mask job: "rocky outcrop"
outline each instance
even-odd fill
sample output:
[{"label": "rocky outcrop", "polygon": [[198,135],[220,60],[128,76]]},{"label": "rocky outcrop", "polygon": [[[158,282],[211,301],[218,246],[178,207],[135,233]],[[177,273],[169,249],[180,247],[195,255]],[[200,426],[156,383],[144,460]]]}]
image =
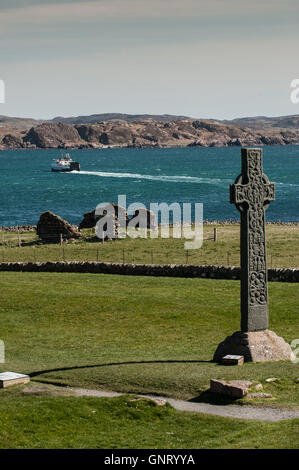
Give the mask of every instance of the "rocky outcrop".
[{"label": "rocky outcrop", "polygon": [[151,148],[172,147],[214,147],[237,146],[286,145],[299,144],[299,128],[287,128],[267,127],[263,129],[256,129],[239,125],[231,122],[227,123],[217,121],[200,119],[181,119],[175,121],[141,120],[131,121],[119,120],[103,121],[90,124],[69,124],[58,122],[46,122],[23,131],[10,129],[0,128],[0,149],[27,148],[96,148],[119,147]]},{"label": "rocky outcrop", "polygon": [[95,227],[97,220],[99,220],[99,217],[96,217],[95,214],[95,210],[94,210],[83,214],[83,218],[78,227],[79,229],[79,230],[92,228]]},{"label": "rocky outcrop", "polygon": [[99,223],[96,229],[96,233],[97,237],[101,240],[107,240],[117,238],[120,236],[120,231],[122,227],[125,232],[128,221],[128,215],[126,209],[118,205],[113,203],[109,203],[109,208],[107,204],[107,209],[103,208],[96,213],[96,208],[92,211],[88,212],[83,215],[83,219],[79,225],[79,230],[87,228],[92,228],[96,226],[97,222],[105,217],[102,225]]},{"label": "rocky outcrop", "polygon": [[45,123],[35,127],[31,128],[24,138],[23,141],[32,145],[36,147],[43,148],[60,148],[75,147],[81,144],[82,142],[77,130],[74,126],[68,124],[58,123]]},{"label": "rocky outcrop", "polygon": [[38,221],[36,230],[37,234],[41,240],[47,243],[55,243],[60,242],[61,238],[63,239],[80,238],[81,234],[77,231],[75,227],[71,226],[67,221],[49,211],[45,211],[40,217],[39,221]]},{"label": "rocky outcrop", "polygon": [[[119,227],[128,228],[129,223],[132,228],[141,228],[154,230],[158,230],[158,225],[156,216],[153,211],[143,208],[136,210],[130,219],[126,210],[126,209],[114,203],[110,203],[114,211],[114,212],[111,216],[111,224],[113,225],[114,229],[113,237],[109,238],[118,238]],[[105,216],[107,217],[107,210],[103,210],[101,215],[96,215],[96,210],[92,210],[92,211],[85,213],[82,220],[79,225],[79,230],[91,228],[95,227],[98,221]],[[107,224],[103,226],[103,230],[107,230]],[[97,234],[101,239],[104,238]],[[120,217],[122,218],[120,223]]]},{"label": "rocky outcrop", "polygon": [[15,135],[10,134],[6,134],[2,140],[2,144],[6,149],[10,150],[15,149],[19,149],[24,147],[24,145],[23,140],[19,137]]},{"label": "rocky outcrop", "polygon": [[144,208],[140,208],[135,211],[131,220],[135,219],[134,227],[137,228],[144,228],[153,230],[157,230],[158,229],[158,225],[156,216],[154,212],[150,210]]}]

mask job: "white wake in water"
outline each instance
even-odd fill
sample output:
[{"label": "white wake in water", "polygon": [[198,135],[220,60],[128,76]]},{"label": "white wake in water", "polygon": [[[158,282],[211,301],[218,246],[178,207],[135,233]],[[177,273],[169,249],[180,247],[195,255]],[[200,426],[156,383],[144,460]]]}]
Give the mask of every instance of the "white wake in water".
[{"label": "white wake in water", "polygon": [[96,171],[72,171],[71,174],[92,175],[102,177],[125,178],[142,179],[155,181],[174,182],[178,183],[183,182],[198,183],[217,184],[225,182],[229,180],[226,180],[218,178],[205,178],[201,177],[181,176],[157,175],[146,175],[131,173],[104,172]]}]

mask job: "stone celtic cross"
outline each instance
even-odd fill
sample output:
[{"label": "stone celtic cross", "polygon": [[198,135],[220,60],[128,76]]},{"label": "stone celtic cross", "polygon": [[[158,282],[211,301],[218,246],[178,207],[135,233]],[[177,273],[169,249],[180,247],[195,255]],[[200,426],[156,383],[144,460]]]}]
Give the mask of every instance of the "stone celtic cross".
[{"label": "stone celtic cross", "polygon": [[242,149],[242,172],[230,187],[230,202],[235,204],[241,215],[241,320],[241,331],[236,331],[219,343],[212,360],[222,363],[227,355],[243,356],[245,361],[261,362],[291,359],[292,352],[290,345],[268,328],[268,303],[267,280],[265,227],[265,210],[274,198],[274,183],[270,183],[262,168],[262,149]]},{"label": "stone celtic cross", "polygon": [[241,327],[241,331],[245,332],[266,330],[268,327],[268,303],[267,280],[266,248],[265,231],[265,210],[268,206],[270,201],[274,201],[274,186],[263,172],[262,165],[262,149],[242,149],[242,172],[238,177],[233,185],[230,185],[230,202],[235,204],[241,215]]}]

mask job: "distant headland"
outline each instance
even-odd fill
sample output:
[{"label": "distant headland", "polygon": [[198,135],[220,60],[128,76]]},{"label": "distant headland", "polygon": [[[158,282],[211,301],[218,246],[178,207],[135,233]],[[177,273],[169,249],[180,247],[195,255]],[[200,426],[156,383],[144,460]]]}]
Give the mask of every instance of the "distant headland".
[{"label": "distant headland", "polygon": [[295,115],[276,117],[249,117],[231,120],[220,120],[193,118],[185,116],[140,114],[136,115],[113,113],[106,113],[87,116],[69,117],[57,117],[51,120],[38,120],[27,118],[0,116],[0,150],[61,148],[80,149],[113,147],[136,148],[198,147],[254,146],[269,145],[299,145],[299,115]]}]

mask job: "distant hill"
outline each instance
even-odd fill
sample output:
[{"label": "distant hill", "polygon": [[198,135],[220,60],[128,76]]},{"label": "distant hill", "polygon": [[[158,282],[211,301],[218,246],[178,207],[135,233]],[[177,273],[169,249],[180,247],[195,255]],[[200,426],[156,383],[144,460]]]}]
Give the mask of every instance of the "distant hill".
[{"label": "distant hill", "polygon": [[272,117],[261,116],[240,118],[231,120],[195,119],[185,116],[138,114],[105,113],[87,116],[69,117],[57,117],[51,120],[34,120],[36,119],[0,116],[0,150],[44,148],[105,148],[110,147],[161,148],[194,146],[199,147],[208,147],[278,145],[299,145],[299,115]]},{"label": "distant hill", "polygon": [[[161,115],[141,114],[104,113],[102,114],[95,114],[86,116],[68,117],[56,117],[51,121],[56,122],[60,122],[70,124],[93,124],[98,122],[117,121],[124,121],[128,122],[139,121],[176,122],[182,120],[196,120],[193,118],[182,115],[173,115],[165,114]],[[232,120],[225,120],[209,119],[212,121],[227,124],[236,125],[242,127],[246,127],[259,130],[275,128],[290,129],[299,129],[299,115],[291,115],[287,116],[271,117],[262,116],[252,117],[236,118]]]},{"label": "distant hill", "polygon": [[[207,119],[188,117],[190,116],[163,114],[164,115],[141,114],[107,113],[95,114],[70,117],[58,117],[48,120],[39,120],[31,118],[25,118],[11,117],[0,115],[0,127],[9,127],[22,130],[29,129],[45,122],[63,123],[76,125],[77,124],[92,124],[100,122],[117,121],[127,121],[125,122],[142,121],[173,122],[184,120],[193,120],[198,119],[207,121]],[[261,130],[274,128],[289,129],[299,129],[299,114],[293,115],[274,117],[261,116],[237,118],[230,120],[209,119],[209,121]]]},{"label": "distant hill", "polygon": [[231,124],[235,124],[244,127],[248,127],[254,129],[265,129],[276,128],[295,129],[299,129],[299,114],[295,115],[284,116],[274,117],[268,117],[264,116],[250,117],[238,118],[231,120],[222,120],[223,123]]},{"label": "distant hill", "polygon": [[42,120],[38,120],[31,118],[23,118],[11,117],[0,115],[0,127],[9,127],[17,129],[29,129],[34,126],[36,126],[46,121]]},{"label": "distant hill", "polygon": [[194,119],[186,116],[167,115],[169,114],[158,115],[142,114],[133,114],[111,113],[104,113],[102,114],[95,114],[87,116],[67,117],[56,117],[51,121],[56,122],[60,122],[70,124],[91,124],[99,122],[114,121],[120,120],[128,122],[137,121],[148,121],[171,122],[181,120],[185,120]]}]

